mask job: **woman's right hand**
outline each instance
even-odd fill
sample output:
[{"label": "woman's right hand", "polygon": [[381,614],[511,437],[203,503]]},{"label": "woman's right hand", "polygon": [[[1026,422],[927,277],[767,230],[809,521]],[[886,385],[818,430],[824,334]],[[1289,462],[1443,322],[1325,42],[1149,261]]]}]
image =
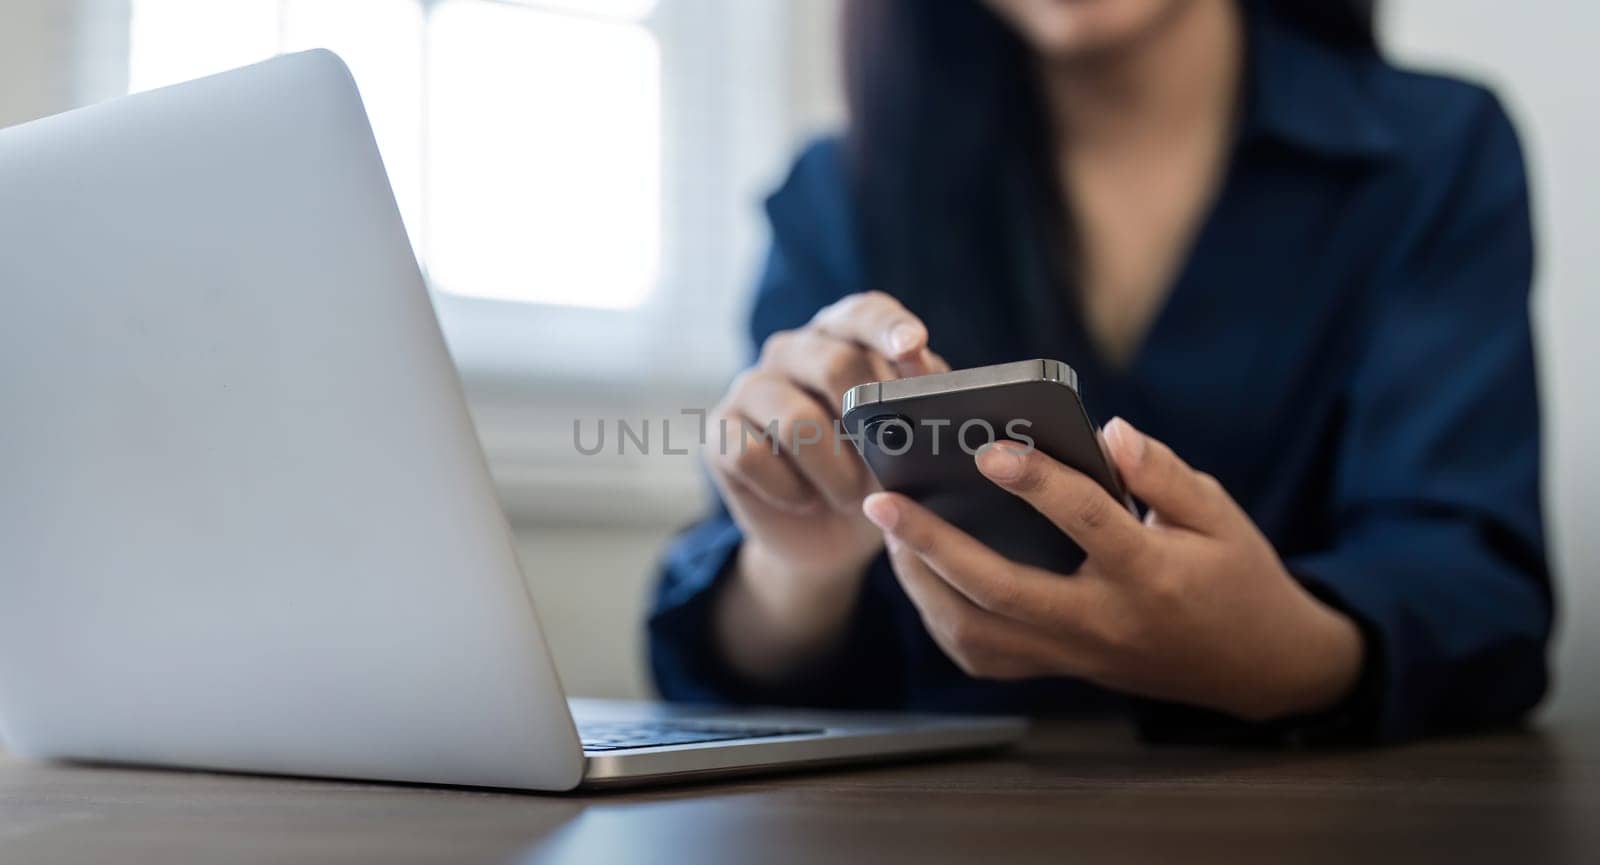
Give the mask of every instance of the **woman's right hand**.
[{"label": "woman's right hand", "polygon": [[719,605],[718,632],[730,663],[754,678],[775,678],[826,649],[848,620],[865,570],[882,548],[882,534],[862,516],[861,503],[877,487],[853,445],[834,434],[845,392],[861,383],[946,371],[949,367],[929,349],[926,325],[891,296],[874,292],[851,295],[823,309],[803,328],[775,333],[765,342],[757,364],[737,378],[711,416],[708,463],[712,475],[744,537],[733,575]]}]

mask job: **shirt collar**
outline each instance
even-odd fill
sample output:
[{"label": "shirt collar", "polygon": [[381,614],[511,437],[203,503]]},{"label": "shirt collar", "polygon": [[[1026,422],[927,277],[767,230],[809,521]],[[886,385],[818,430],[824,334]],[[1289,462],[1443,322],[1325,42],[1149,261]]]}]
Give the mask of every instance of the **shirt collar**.
[{"label": "shirt collar", "polygon": [[1322,43],[1282,21],[1260,4],[1250,4],[1247,100],[1241,138],[1246,142],[1266,138],[1325,158],[1376,161],[1394,154],[1397,144],[1395,133],[1374,103],[1367,79],[1381,60],[1341,50]]}]

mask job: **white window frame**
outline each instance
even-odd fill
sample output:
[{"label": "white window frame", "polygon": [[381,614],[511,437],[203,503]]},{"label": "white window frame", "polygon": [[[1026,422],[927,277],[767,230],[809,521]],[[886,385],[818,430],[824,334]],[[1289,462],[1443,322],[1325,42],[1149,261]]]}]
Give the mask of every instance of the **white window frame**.
[{"label": "white window frame", "polygon": [[[614,310],[509,303],[435,291],[436,308],[469,392],[478,428],[512,511],[530,519],[571,518],[546,511],[538,502],[557,500],[590,518],[605,509],[611,518],[679,520],[702,505],[704,486],[690,459],[621,460],[578,457],[572,443],[572,419],[671,417],[684,408],[709,408],[744,360],[747,304],[765,253],[767,231],[760,201],[785,172],[801,129],[790,102],[792,50],[788,43],[791,3],[813,0],[662,0],[648,21],[659,39],[662,67],[663,164],[661,282],[639,308]],[[618,502],[633,501],[645,516],[618,514]],[[687,145],[702,149],[693,160],[676,150]],[[551,495],[552,483],[568,493]]]},{"label": "white window frame", "polygon": [[[436,305],[457,361],[468,383],[522,381],[524,391],[548,383],[565,391],[575,383],[631,396],[662,390],[688,394],[722,383],[743,359],[742,316],[765,242],[759,214],[759,194],[778,179],[789,148],[787,106],[772,94],[786,92],[785,0],[662,0],[644,23],[658,39],[662,73],[662,255],[658,284],[639,307],[616,310],[505,302],[435,291]],[[688,145],[698,149],[694,156],[679,151]]]}]

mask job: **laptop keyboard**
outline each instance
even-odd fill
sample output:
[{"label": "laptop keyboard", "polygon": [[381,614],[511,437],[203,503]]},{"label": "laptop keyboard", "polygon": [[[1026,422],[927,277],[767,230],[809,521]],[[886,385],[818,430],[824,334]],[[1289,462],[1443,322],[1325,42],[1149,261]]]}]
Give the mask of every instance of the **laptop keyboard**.
[{"label": "laptop keyboard", "polygon": [[585,722],[577,726],[584,751],[606,751],[795,735],[821,734],[824,728],[781,726],[761,726],[661,720],[657,721],[603,722]]}]

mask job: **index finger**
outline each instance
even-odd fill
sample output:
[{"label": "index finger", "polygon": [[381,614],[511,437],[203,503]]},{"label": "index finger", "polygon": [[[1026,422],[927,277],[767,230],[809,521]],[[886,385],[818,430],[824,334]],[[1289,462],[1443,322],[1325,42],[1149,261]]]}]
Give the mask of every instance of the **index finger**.
[{"label": "index finger", "polygon": [[820,310],[812,320],[812,325],[828,335],[868,347],[916,375],[933,366],[928,351],[928,332],[924,323],[896,299],[885,293],[876,291],[850,295]]},{"label": "index finger", "polygon": [[1081,577],[1067,577],[1007,559],[913,500],[897,493],[875,493],[864,501],[863,512],[883,531],[908,547],[949,585],[979,607],[1002,617],[1061,632],[1063,626],[1084,622],[1103,597],[1100,583]]}]

